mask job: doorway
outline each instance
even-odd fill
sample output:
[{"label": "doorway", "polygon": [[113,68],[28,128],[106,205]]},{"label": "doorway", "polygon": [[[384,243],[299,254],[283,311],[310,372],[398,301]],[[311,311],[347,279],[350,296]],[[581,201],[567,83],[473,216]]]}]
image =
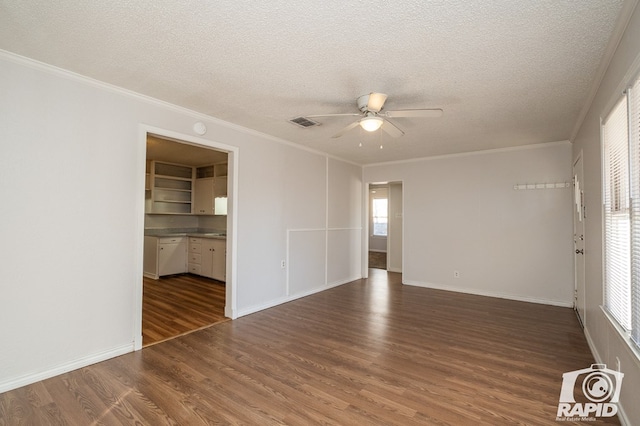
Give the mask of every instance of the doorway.
[{"label": "doorway", "polygon": [[368,255],[369,263],[369,268],[382,269],[386,270],[388,262],[388,234],[389,228],[388,224],[389,208],[389,184],[381,184],[379,185],[371,185],[369,189],[369,251]]},{"label": "doorway", "polygon": [[[236,275],[235,248],[237,212],[235,208],[237,172],[237,148],[190,136],[141,125],[140,142],[141,173],[144,177],[145,185],[140,197],[145,199],[141,204],[139,246],[141,269],[144,273],[136,283],[134,350],[165,339],[153,331],[154,337],[148,337],[149,330],[163,328],[174,331],[175,337],[235,317],[235,279]],[[155,277],[149,278],[147,259],[149,249],[145,246],[149,236],[155,236],[158,243],[158,255],[156,262],[161,264],[159,235],[180,235],[184,240],[185,251],[191,241],[190,235],[201,233],[211,237],[210,231],[216,231],[223,254],[221,260],[214,257],[213,261],[221,262],[222,277],[209,277],[202,273],[191,273],[191,261],[186,250],[184,254],[184,269],[176,272],[165,270],[161,275],[159,266]],[[212,211],[198,214],[189,203],[195,202],[197,172],[213,164],[221,164],[220,182],[224,183],[224,197],[215,195],[215,207],[227,213],[214,215]],[[180,177],[163,180],[167,184],[155,185],[155,179],[163,177],[155,174],[155,168],[160,163],[178,165],[182,169],[193,169],[192,178],[181,178],[188,183],[180,183]],[[180,304],[180,300],[196,300],[201,297],[196,306],[185,303]],[[169,320],[169,326],[149,323],[160,320]],[[167,308],[166,315],[158,310],[158,306]],[[143,338],[143,329],[148,332]]]},{"label": "doorway", "polygon": [[[145,246],[142,312],[142,338],[144,347],[170,339],[224,321],[224,306],[219,297],[225,294],[225,277],[220,275],[216,281],[201,271],[201,260],[204,254],[191,253],[191,248],[201,248],[202,238],[194,238],[195,235],[211,233],[225,235],[227,231],[226,209],[214,207],[214,192],[219,192],[226,203],[228,171],[228,153],[219,150],[196,146],[179,141],[148,134],[146,146],[145,201]],[[161,244],[165,239],[158,237],[169,235],[181,243]]]},{"label": "doorway", "polygon": [[143,348],[198,330],[229,320],[224,316],[225,296],[225,283],[192,274],[185,273],[160,277],[156,280],[148,277],[143,277],[143,299],[142,322]]},{"label": "doorway", "polygon": [[402,269],[403,211],[403,187],[402,182],[391,182],[379,184],[369,184],[368,197],[368,231],[368,267],[401,273]]},{"label": "doorway", "polygon": [[583,178],[583,166],[582,153],[580,153],[573,166],[574,204],[573,212],[574,234],[574,265],[575,269],[574,308],[579,320],[584,327],[586,308],[585,300],[586,298],[585,291],[585,226],[586,212],[584,199]]}]

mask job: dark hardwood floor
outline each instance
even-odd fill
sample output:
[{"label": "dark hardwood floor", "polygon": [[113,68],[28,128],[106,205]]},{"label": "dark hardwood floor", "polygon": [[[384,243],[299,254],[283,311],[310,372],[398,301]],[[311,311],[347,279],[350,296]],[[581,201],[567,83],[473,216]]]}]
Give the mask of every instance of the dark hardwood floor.
[{"label": "dark hardwood floor", "polygon": [[400,285],[400,275],[371,268],[369,280],[360,280],[244,317],[194,332],[147,348],[27,386],[0,395],[0,425],[28,424],[113,425],[125,424],[168,425],[227,424],[264,425],[286,424],[381,425],[554,425],[563,372],[589,367],[594,362],[572,309],[439,291]]},{"label": "dark hardwood floor", "polygon": [[148,346],[196,330],[227,320],[224,316],[225,296],[225,283],[189,274],[182,274],[165,277],[155,280],[145,277],[143,285],[143,305],[142,320],[143,346]]},{"label": "dark hardwood floor", "polygon": [[370,268],[382,269],[387,270],[387,252],[379,252],[369,251],[368,260],[369,262],[368,267]]}]

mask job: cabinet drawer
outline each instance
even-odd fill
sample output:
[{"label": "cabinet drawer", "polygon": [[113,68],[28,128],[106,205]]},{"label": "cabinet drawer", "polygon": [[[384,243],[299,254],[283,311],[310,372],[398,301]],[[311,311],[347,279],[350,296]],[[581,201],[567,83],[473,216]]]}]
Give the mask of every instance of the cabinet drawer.
[{"label": "cabinet drawer", "polygon": [[200,275],[201,273],[201,265],[199,264],[195,264],[189,263],[188,268],[188,272],[191,273]]},{"label": "cabinet drawer", "polygon": [[199,244],[201,243],[201,238],[194,237],[190,237],[189,240],[190,243]]},{"label": "cabinet drawer", "polygon": [[201,264],[201,254],[190,252],[189,255],[188,259],[188,263],[193,264]]},{"label": "cabinet drawer", "polygon": [[185,237],[163,237],[158,239],[159,244],[176,243],[181,243],[186,242],[186,241]]},{"label": "cabinet drawer", "polygon": [[191,243],[189,245],[189,253],[201,253],[201,244],[197,244]]}]

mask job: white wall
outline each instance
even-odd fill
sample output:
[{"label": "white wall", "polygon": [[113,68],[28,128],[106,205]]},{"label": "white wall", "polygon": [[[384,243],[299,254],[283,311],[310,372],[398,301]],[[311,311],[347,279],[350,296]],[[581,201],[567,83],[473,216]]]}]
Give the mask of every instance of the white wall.
[{"label": "white wall", "polygon": [[640,361],[637,355],[633,354],[629,347],[602,312],[601,307],[603,303],[602,238],[602,207],[600,121],[609,111],[631,77],[630,73],[640,72],[640,10],[638,6],[631,15],[629,23],[614,54],[590,108],[573,142],[573,157],[577,158],[582,151],[584,168],[584,190],[587,215],[585,219],[585,273],[586,299],[585,332],[589,340],[597,360],[615,369],[617,356],[621,362],[621,370],[625,375],[622,388],[620,404],[629,425],[640,424],[640,406],[637,402],[640,394]]},{"label": "white wall", "polygon": [[[408,284],[567,306],[572,306],[573,288],[572,194],[570,189],[513,190],[515,184],[569,182],[571,178],[571,146],[565,142],[508,150],[492,151],[364,167],[364,182],[402,181],[404,190],[404,245],[403,282]],[[460,271],[460,278],[454,278],[454,271]]]},{"label": "white wall", "polygon": [[[201,120],[209,127],[202,144],[225,144],[238,152],[236,267],[234,315],[240,315],[359,277],[361,253],[359,243],[361,224],[361,168],[260,135],[178,107],[141,97],[0,51],[0,224],[4,243],[0,246],[0,392],[132,350],[137,336],[136,312],[140,311],[138,289],[142,278],[143,190],[145,149],[140,127],[153,127],[196,138],[191,126]],[[287,293],[287,276],[299,270],[281,269],[280,262],[288,256],[299,262],[310,262],[315,268],[311,286]],[[292,229],[320,229],[324,237],[288,240]]]},{"label": "white wall", "polygon": [[346,281],[351,281],[362,277],[362,216],[363,212],[362,201],[363,186],[362,181],[362,169],[333,159],[328,159],[328,200],[327,204],[328,218],[327,227],[328,231],[327,240],[328,263],[327,276],[327,285],[335,285]]}]

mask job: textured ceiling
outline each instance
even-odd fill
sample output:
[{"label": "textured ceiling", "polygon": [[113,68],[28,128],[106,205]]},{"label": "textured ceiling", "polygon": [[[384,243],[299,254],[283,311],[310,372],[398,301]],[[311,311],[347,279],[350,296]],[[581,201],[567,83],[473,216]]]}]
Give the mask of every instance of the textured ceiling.
[{"label": "textured ceiling", "polygon": [[[169,102],[361,164],[565,140],[569,138],[589,94],[624,0],[537,0],[463,1],[459,0],[351,1],[274,0],[267,2],[240,0],[198,1],[152,0],[74,1],[0,0],[0,48]],[[383,132],[367,133],[358,127],[339,139],[330,138],[355,117],[320,118],[321,126],[303,129],[286,121],[298,115],[357,112],[355,98],[373,91],[389,94],[385,109],[443,108],[442,119],[396,118],[393,122],[405,131],[405,136],[393,140]]]}]

